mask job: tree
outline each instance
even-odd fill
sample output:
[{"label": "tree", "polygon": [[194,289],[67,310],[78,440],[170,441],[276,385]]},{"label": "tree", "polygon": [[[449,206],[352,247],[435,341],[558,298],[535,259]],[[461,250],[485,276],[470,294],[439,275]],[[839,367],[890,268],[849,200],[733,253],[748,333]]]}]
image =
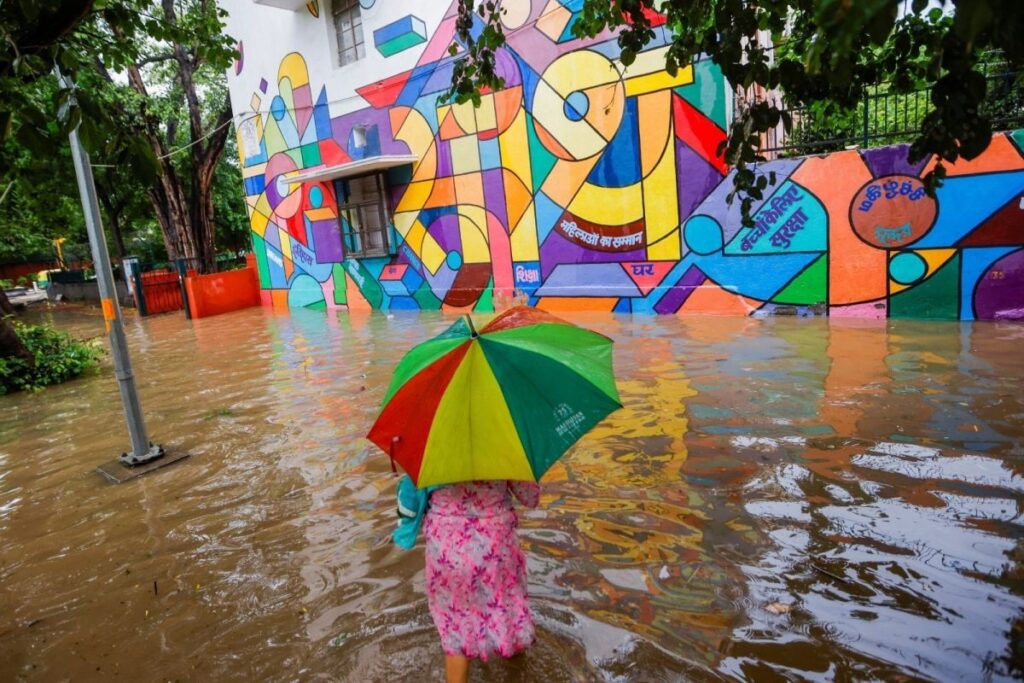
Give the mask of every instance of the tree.
[{"label": "tree", "polygon": [[[907,92],[920,82],[929,82],[931,107],[912,142],[910,154],[916,160],[935,153],[941,161],[924,180],[931,193],[946,174],[941,162],[975,158],[989,146],[992,123],[981,107],[986,95],[986,80],[978,63],[987,50],[1000,50],[1011,65],[1019,68],[1024,60],[1024,4],[1018,0],[939,0],[943,8],[930,7],[929,0],[886,0],[762,0],[585,0],[572,30],[577,37],[593,37],[606,30],[617,30],[622,62],[628,65],[653,37],[652,18],[663,14],[673,35],[666,57],[666,69],[672,73],[704,53],[718,66],[732,85],[745,90],[757,85],[766,90],[780,89],[791,106],[826,106],[852,110],[865,89],[889,81],[897,92]],[[499,1],[460,0],[456,33],[466,49],[465,57],[456,62],[449,96],[459,102],[478,101],[481,88],[502,88],[494,53],[505,44]],[[754,201],[763,198],[770,179],[755,173],[752,166],[763,158],[757,153],[762,134],[782,123],[788,129],[792,123],[778,102],[756,101],[741,108],[730,128],[724,149],[727,162],[735,166],[734,195],[740,198],[745,223],[752,223],[750,212]]]}]

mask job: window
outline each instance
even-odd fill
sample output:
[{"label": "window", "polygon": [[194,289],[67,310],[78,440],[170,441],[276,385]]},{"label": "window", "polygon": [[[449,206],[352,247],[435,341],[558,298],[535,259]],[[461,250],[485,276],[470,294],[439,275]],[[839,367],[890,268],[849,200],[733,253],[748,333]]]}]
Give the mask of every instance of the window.
[{"label": "window", "polygon": [[333,17],[340,65],[344,66],[355,62],[365,56],[365,49],[363,37],[362,22],[359,0],[335,0],[333,7]]},{"label": "window", "polygon": [[341,222],[343,243],[346,257],[363,257],[386,256],[394,252],[390,237],[391,232],[384,189],[384,181],[380,172],[370,175],[336,181],[336,190],[339,201],[339,218]]}]

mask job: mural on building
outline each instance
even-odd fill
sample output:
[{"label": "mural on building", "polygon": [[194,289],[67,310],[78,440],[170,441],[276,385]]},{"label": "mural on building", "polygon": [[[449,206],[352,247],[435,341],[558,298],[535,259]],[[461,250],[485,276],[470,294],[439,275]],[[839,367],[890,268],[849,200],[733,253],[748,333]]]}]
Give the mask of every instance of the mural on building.
[{"label": "mural on building", "polygon": [[[711,313],[770,314],[780,307],[807,313],[873,317],[1024,318],[1024,131],[997,135],[981,158],[949,167],[949,178],[933,199],[920,184],[932,161],[910,164],[903,146],[765,163],[760,171],[777,176],[770,196],[755,206],[755,227],[742,228],[738,208],[725,202],[732,185],[718,150],[730,116],[731,93],[714,64],[704,60],[670,75],[663,68],[668,36],[664,28],[628,68],[619,61],[616,39],[608,34],[584,41],[572,38],[571,27],[581,3],[570,0],[505,0],[508,48],[498,53],[505,89],[485,94],[481,106],[447,104],[441,99],[451,80],[455,4],[432,32],[413,14],[366,33],[383,56],[421,50],[416,67],[355,89],[366,106],[332,118],[329,83],[311,83],[302,53],[285,55],[276,74],[259,74],[249,117],[238,127],[246,194],[264,301],[279,306],[490,310],[493,296],[522,292],[537,306],[667,314]],[[412,153],[419,162],[387,173],[394,255],[356,259],[346,252],[333,182],[289,182],[296,172],[380,155]]]}]

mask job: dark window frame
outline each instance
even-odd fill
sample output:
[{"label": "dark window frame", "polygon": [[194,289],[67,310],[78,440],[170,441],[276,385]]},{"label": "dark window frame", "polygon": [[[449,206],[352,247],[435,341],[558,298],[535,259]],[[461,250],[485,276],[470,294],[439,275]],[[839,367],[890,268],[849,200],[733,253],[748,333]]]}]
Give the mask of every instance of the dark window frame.
[{"label": "dark window frame", "polygon": [[[368,258],[387,257],[395,254],[392,221],[388,205],[386,174],[379,171],[335,180],[335,190],[338,201],[338,216],[344,253],[346,258]],[[375,200],[351,201],[349,183],[373,177],[379,198]],[[370,212],[376,213],[379,228],[368,229],[366,217],[374,215]]]},{"label": "dark window frame", "polygon": [[[360,4],[358,0],[334,0],[332,7],[332,20],[337,42],[337,56],[340,66],[344,66],[358,62],[366,56]],[[341,21],[347,16],[349,25],[348,29],[341,28]]]}]

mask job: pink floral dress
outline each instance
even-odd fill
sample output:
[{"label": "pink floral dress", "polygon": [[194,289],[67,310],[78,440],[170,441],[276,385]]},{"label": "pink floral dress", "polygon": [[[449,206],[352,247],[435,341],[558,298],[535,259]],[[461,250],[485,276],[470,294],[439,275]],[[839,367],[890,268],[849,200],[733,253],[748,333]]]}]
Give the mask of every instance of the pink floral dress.
[{"label": "pink floral dress", "polygon": [[539,497],[540,487],[533,482],[490,481],[450,485],[433,491],[424,523],[426,543],[426,583],[429,608],[447,655],[458,655],[485,660],[496,654],[510,657],[534,642],[534,627],[527,600],[526,563],[516,533],[518,519],[512,504],[513,495],[525,506],[536,507]]}]

